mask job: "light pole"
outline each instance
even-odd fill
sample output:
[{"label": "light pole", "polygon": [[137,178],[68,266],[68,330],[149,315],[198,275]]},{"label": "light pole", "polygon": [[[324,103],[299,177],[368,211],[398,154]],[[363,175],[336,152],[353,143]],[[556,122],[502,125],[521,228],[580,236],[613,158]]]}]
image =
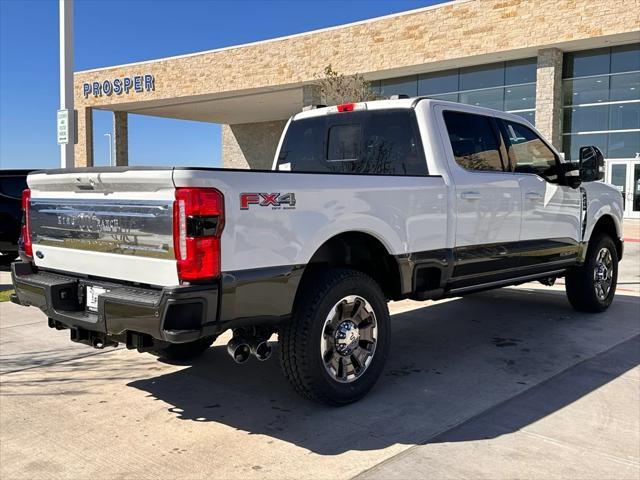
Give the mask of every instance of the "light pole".
[{"label": "light pole", "polygon": [[58,113],[58,142],[60,146],[60,168],[72,168],[74,165],[75,121],[73,87],[73,0],[59,0],[59,22],[60,90],[60,109]]},{"label": "light pole", "polygon": [[104,136],[107,137],[108,137],[109,147],[109,166],[111,166],[113,165],[112,158],[112,154],[113,150],[112,145],[112,138],[111,133],[105,133]]}]

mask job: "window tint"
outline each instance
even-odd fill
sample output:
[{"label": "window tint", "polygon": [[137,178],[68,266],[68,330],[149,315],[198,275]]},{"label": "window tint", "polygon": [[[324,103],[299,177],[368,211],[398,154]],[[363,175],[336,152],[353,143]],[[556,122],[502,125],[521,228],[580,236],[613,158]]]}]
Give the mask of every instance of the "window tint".
[{"label": "window tint", "polygon": [[519,173],[531,173],[536,174],[550,181],[557,181],[557,160],[554,153],[542,140],[534,131],[524,125],[518,123],[502,120],[505,132],[509,143],[508,147],[512,170]]},{"label": "window tint", "polygon": [[459,165],[468,170],[491,171],[504,171],[499,148],[498,140],[492,127],[490,118],[484,116],[452,111],[445,111],[444,117],[455,160]]},{"label": "window tint", "polygon": [[370,173],[390,175],[424,175],[428,173],[413,111],[401,111],[381,110],[370,114],[365,130],[364,143],[360,173]]},{"label": "window tint", "polygon": [[0,193],[9,197],[16,199],[21,199],[22,194],[23,190],[27,188],[26,180],[26,176],[17,176],[13,177],[8,177],[0,178]]},{"label": "window tint", "polygon": [[329,128],[328,147],[327,160],[332,161],[357,161],[360,157],[360,147],[362,139],[360,123],[353,125],[337,125]]},{"label": "window tint", "polygon": [[282,145],[278,160],[278,169],[287,171],[391,175],[428,175],[427,168],[413,110],[382,110],[370,112],[354,112],[334,114],[295,121],[291,123]]},{"label": "window tint", "polygon": [[325,130],[325,117],[319,117],[298,121],[294,121],[290,123],[287,133],[279,154],[278,163],[278,168],[282,170],[320,172],[329,172],[328,165],[325,160],[324,136]]}]

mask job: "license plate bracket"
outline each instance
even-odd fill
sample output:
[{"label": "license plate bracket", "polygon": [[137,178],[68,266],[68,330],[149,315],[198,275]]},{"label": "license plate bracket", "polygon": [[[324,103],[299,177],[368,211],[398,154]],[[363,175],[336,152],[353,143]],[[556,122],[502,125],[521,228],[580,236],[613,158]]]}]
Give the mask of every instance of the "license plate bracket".
[{"label": "license plate bracket", "polygon": [[87,285],[85,294],[86,302],[86,309],[93,312],[98,312],[98,302],[99,296],[108,292],[109,290],[105,288],[97,286]]}]

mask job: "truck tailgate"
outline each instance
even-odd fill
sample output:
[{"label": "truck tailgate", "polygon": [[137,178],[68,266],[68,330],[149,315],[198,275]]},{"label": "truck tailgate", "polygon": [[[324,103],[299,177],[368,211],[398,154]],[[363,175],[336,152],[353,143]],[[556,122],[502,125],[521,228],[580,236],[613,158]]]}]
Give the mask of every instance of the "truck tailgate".
[{"label": "truck tailgate", "polygon": [[173,242],[173,205],[175,194],[171,168],[160,169],[92,169],[68,173],[41,173],[28,176],[28,185],[31,190],[30,225],[35,264],[39,267],[93,276],[163,286],[179,284],[177,273]]}]

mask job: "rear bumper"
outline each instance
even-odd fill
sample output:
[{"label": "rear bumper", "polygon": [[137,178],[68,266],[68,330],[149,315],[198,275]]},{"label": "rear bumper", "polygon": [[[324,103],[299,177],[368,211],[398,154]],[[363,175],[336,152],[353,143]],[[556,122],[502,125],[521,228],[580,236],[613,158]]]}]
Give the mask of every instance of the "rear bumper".
[{"label": "rear bumper", "polygon": [[[48,317],[50,327],[71,329],[71,340],[94,345],[98,341],[125,342],[129,347],[143,349],[151,346],[157,341],[172,343],[183,343],[193,341],[205,336],[214,335],[219,332],[218,321],[219,290],[218,283],[193,286],[166,287],[161,289],[135,287],[111,282],[92,280],[52,272],[36,271],[30,262],[17,262],[12,264],[12,281],[16,292],[11,301],[22,305],[39,307]],[[84,308],[86,285],[104,287],[109,291],[99,296],[97,313]]]}]

